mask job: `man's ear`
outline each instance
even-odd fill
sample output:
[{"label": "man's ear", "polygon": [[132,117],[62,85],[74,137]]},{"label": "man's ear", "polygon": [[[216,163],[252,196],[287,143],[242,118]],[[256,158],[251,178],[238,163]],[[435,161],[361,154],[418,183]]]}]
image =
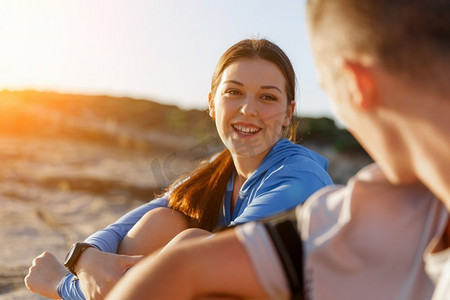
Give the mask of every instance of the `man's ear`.
[{"label": "man's ear", "polygon": [[373,71],[371,66],[365,65],[358,61],[344,60],[342,64],[343,69],[346,77],[347,85],[349,89],[350,96],[353,103],[362,109],[367,110],[376,104],[377,98],[377,94],[376,83]]},{"label": "man's ear", "polygon": [[214,100],[212,97],[212,93],[210,91],[208,95],[209,112],[210,117],[213,119],[215,118]]}]

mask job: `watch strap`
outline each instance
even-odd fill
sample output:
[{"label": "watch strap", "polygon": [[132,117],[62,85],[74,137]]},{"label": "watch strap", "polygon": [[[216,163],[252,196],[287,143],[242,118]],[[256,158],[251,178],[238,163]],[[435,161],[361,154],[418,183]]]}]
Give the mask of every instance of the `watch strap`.
[{"label": "watch strap", "polygon": [[87,249],[93,247],[95,248],[95,246],[91,244],[83,242],[78,242],[74,244],[73,245],[68,253],[64,264],[64,265],[68,270],[71,273],[76,276],[78,276],[77,275],[74,269],[76,264],[78,261],[83,252]]}]

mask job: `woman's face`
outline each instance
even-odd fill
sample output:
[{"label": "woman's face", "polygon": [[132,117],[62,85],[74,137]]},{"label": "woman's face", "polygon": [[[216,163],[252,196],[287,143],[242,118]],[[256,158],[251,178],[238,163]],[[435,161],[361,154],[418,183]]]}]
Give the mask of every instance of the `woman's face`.
[{"label": "woman's face", "polygon": [[288,126],[292,116],[295,104],[292,100],[289,105],[285,89],[286,81],[281,71],[275,64],[263,59],[241,59],[231,64],[224,71],[214,96],[210,94],[210,115],[214,118],[219,135],[226,146],[234,156],[251,158],[258,157],[264,157],[271,148],[282,137],[283,126]]}]

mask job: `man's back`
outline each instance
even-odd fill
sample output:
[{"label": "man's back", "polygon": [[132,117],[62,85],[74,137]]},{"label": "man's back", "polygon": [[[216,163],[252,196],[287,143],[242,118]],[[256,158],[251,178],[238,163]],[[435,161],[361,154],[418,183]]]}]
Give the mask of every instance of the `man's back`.
[{"label": "man's back", "polygon": [[[307,299],[430,299],[433,293],[434,285],[425,270],[423,254],[430,251],[434,243],[433,239],[442,235],[448,220],[448,214],[444,205],[437,199],[421,184],[395,186],[389,183],[379,168],[374,164],[363,169],[344,187],[331,187],[325,188],[311,196],[304,205],[297,208],[296,221],[303,242],[305,267],[304,280]],[[259,270],[275,270],[284,268],[278,260],[264,260],[264,257],[276,256],[276,250],[290,245],[279,245],[280,240],[269,237],[276,246],[257,250],[254,245],[260,245],[260,241],[267,239],[264,232],[256,227],[262,224],[250,224],[237,228],[238,235],[254,265],[259,264]],[[263,272],[259,272],[258,277],[274,291],[288,287],[287,278],[282,277],[274,278]]]}]

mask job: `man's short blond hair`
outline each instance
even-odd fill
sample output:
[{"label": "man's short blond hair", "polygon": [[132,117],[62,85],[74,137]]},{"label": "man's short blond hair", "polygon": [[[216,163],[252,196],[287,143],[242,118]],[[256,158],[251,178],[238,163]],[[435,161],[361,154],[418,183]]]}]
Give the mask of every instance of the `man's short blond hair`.
[{"label": "man's short blond hair", "polygon": [[307,4],[308,16],[308,21],[312,35],[320,37],[328,50],[344,53],[354,52],[370,55],[390,71],[417,81],[427,80],[427,84],[437,85],[441,87],[449,85],[450,47],[450,0],[308,0]]}]

